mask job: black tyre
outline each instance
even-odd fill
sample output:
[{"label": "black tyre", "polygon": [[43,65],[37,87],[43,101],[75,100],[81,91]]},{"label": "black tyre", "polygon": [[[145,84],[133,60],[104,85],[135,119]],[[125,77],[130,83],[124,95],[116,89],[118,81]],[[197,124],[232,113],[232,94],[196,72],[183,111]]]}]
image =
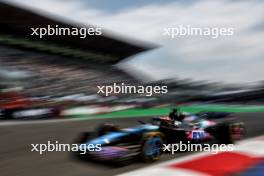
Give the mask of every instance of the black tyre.
[{"label": "black tyre", "polygon": [[239,123],[235,122],[231,123],[226,123],[220,124],[217,128],[217,130],[215,136],[218,141],[223,144],[228,144],[235,143],[237,141],[242,139],[245,135],[245,128],[244,123],[240,122]]},{"label": "black tyre", "polygon": [[162,149],[164,142],[164,138],[162,134],[163,133],[156,132],[152,132],[154,133],[148,133],[143,136],[141,144],[142,146],[141,148],[140,159],[145,162],[151,162],[159,160],[163,152]]}]

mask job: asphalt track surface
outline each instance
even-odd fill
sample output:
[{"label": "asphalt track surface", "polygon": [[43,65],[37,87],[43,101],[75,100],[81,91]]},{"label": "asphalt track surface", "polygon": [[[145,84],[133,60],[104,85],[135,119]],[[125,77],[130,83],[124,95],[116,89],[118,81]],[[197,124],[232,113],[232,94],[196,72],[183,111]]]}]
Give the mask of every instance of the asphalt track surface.
[{"label": "asphalt track surface", "polygon": [[[0,175],[3,176],[80,176],[109,176],[119,174],[147,166],[152,165],[148,163],[134,163],[127,166],[117,168],[112,166],[104,165],[97,163],[80,161],[73,158],[69,152],[51,152],[41,155],[36,152],[31,152],[31,144],[42,143],[47,143],[47,141],[58,141],[61,143],[72,143],[76,137],[80,132],[92,130],[98,125],[107,122],[115,123],[123,127],[127,127],[138,124],[137,119],[145,120],[149,117],[140,117],[142,118],[107,119],[80,121],[66,121],[58,123],[20,124],[12,125],[12,123],[0,126]],[[236,114],[240,119],[245,122],[247,130],[247,138],[257,136],[264,134],[264,113],[244,113],[242,114]],[[184,153],[178,153],[174,155],[167,154],[162,156],[162,158],[159,162],[165,161],[173,158],[185,156],[191,153],[186,152]]]}]

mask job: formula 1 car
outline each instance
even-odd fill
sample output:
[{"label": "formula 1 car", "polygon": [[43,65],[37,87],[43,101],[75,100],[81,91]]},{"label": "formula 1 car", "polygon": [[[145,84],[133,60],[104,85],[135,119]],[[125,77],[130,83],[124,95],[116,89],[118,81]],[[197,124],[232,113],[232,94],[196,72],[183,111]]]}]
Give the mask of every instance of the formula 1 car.
[{"label": "formula 1 car", "polygon": [[0,93],[0,120],[15,120],[36,119],[44,119],[58,117],[60,116],[60,107],[56,106],[46,105],[49,104],[45,101],[39,100],[35,100],[20,93],[14,92],[10,92],[8,93]]},{"label": "formula 1 car", "polygon": [[[241,122],[237,122],[232,115],[224,113],[207,113],[205,112],[192,115],[184,115],[186,116],[183,121],[176,121],[168,117],[153,117],[150,123],[140,122],[142,124],[135,127],[121,129],[117,126],[113,124],[105,124],[99,127],[96,131],[84,133],[79,137],[77,142],[79,145],[79,151],[74,154],[83,159],[93,159],[101,161],[108,161],[120,164],[124,164],[132,160],[137,158],[146,162],[159,160],[163,152],[163,144],[169,144],[183,142],[202,142],[214,139],[221,143],[232,143],[240,139],[244,136],[245,132],[244,124]],[[86,150],[88,145],[100,145],[101,150],[93,151],[89,151],[84,154],[80,154],[80,151]]]}]

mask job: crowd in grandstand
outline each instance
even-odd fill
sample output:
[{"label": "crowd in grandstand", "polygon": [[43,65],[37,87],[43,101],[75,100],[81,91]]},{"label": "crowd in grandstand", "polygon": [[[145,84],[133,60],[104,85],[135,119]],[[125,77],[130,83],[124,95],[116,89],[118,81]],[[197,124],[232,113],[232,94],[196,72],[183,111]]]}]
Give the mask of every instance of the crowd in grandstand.
[{"label": "crowd in grandstand", "polygon": [[131,83],[137,81],[123,72],[113,67],[99,65],[89,62],[89,58],[86,60],[73,58],[69,58],[45,54],[41,53],[37,53],[26,51],[21,51],[17,49],[13,49],[6,47],[0,46],[0,66],[9,72],[16,71],[26,72],[29,77],[22,79],[14,79],[8,80],[12,83],[15,81],[18,85],[22,85],[25,87],[24,91],[29,94],[36,95],[67,95],[79,93],[94,93],[98,90],[96,85],[103,85],[121,82]]}]

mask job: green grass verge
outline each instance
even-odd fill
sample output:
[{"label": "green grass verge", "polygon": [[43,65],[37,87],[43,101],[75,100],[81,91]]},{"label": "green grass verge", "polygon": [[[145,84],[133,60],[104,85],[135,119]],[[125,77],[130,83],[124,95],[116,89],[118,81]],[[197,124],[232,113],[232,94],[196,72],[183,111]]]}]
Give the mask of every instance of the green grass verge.
[{"label": "green grass verge", "polygon": [[[264,112],[264,106],[250,105],[189,105],[187,106],[182,106],[180,107],[181,111],[192,113],[196,113],[202,111],[226,112],[248,113],[251,112]],[[168,115],[168,114],[171,109],[170,107],[164,107],[160,108],[150,108],[146,109],[136,108],[125,110],[113,112],[105,114],[95,115],[90,116],[86,115],[81,115],[73,116],[76,118],[83,118],[87,119],[92,118],[92,119],[107,118],[115,118],[128,117],[147,116],[151,116]]]}]

